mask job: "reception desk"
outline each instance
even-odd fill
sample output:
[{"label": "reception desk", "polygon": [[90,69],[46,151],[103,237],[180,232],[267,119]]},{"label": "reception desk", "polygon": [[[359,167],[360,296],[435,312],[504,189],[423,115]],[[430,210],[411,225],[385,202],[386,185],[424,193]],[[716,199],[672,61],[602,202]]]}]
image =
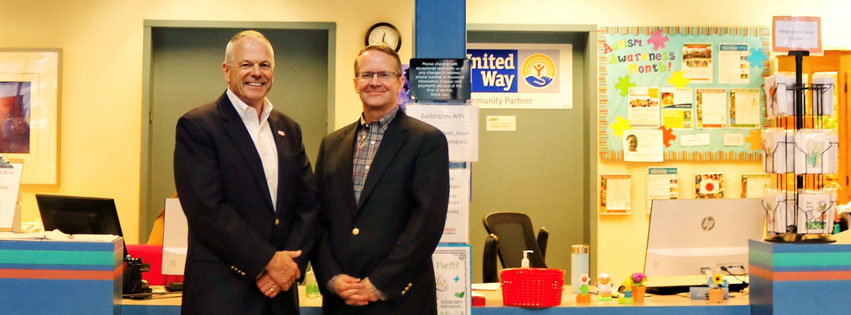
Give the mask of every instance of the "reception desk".
[{"label": "reception desk", "polygon": [[[528,309],[503,305],[501,291],[474,291],[486,296],[486,305],[482,307],[472,307],[472,314],[533,314],[538,315],[561,314],[716,314],[750,314],[750,307],[748,297],[737,293],[731,293],[731,298],[721,304],[711,304],[707,301],[696,301],[680,296],[647,296],[645,302],[640,305],[619,305],[616,300],[601,302],[597,301],[596,296],[592,296],[592,304],[579,305],[575,304],[575,294],[570,293],[570,288],[566,286],[563,291],[562,304],[556,307]],[[159,295],[155,299],[145,300],[132,300],[124,299],[121,309],[123,315],[172,314],[180,314],[180,295]],[[299,290],[301,309],[301,314],[312,315],[321,315],[321,299],[307,299],[304,294],[304,287],[300,285]]]},{"label": "reception desk", "polygon": [[[151,299],[144,300],[122,299],[121,315],[180,315],[181,293],[174,293],[166,294],[161,286],[154,287],[155,296]],[[308,299],[305,295],[305,286],[299,286],[299,299],[301,308],[300,315],[321,315],[321,298]]]},{"label": "reception desk", "polygon": [[118,314],[121,298],[123,264],[123,238],[116,237],[108,240],[94,241],[4,240],[0,240],[0,314]]},{"label": "reception desk", "polygon": [[751,300],[753,314],[772,314],[780,312],[792,314],[818,313],[825,314],[846,314],[851,312],[847,300],[851,293],[851,245],[841,237],[848,237],[847,232],[842,235],[835,235],[839,242],[823,244],[797,244],[771,243],[760,240],[750,240],[749,254],[753,296]]},{"label": "reception desk", "polygon": [[749,300],[747,296],[737,293],[731,293],[729,300],[721,304],[712,304],[705,300],[691,300],[687,297],[676,295],[646,295],[644,303],[630,305],[618,304],[617,299],[609,301],[598,301],[596,295],[591,295],[591,303],[578,305],[575,301],[576,294],[571,293],[569,286],[564,286],[561,305],[556,307],[537,309],[527,309],[503,305],[501,291],[473,291],[485,296],[486,302],[485,307],[473,307],[473,314],[521,314],[525,313],[539,315],[562,314],[750,314]]}]

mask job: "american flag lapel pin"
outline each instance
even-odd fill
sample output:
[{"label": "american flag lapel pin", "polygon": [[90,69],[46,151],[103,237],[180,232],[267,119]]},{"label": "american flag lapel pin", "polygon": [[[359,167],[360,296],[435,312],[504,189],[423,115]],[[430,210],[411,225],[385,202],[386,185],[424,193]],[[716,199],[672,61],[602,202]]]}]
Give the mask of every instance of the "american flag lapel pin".
[{"label": "american flag lapel pin", "polygon": [[277,134],[280,136],[284,137],[286,135],[284,131],[280,130],[279,131],[278,129]]}]

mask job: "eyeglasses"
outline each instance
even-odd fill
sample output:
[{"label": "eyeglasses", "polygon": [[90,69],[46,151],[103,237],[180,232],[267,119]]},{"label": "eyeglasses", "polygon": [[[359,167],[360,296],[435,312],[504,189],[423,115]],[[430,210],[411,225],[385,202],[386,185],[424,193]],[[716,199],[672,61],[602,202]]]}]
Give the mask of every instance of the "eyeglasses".
[{"label": "eyeglasses", "polygon": [[257,64],[250,62],[242,62],[236,65],[228,65],[231,67],[235,68],[239,68],[240,70],[244,70],[246,71],[254,68],[256,64],[259,67],[261,71],[266,71],[271,70],[275,67],[272,63],[268,62],[262,62],[258,64]]},{"label": "eyeglasses", "polygon": [[366,81],[371,81],[376,75],[380,81],[389,81],[400,75],[396,73],[389,71],[382,71],[380,72],[360,72],[356,73],[356,77],[361,81],[368,82]]}]

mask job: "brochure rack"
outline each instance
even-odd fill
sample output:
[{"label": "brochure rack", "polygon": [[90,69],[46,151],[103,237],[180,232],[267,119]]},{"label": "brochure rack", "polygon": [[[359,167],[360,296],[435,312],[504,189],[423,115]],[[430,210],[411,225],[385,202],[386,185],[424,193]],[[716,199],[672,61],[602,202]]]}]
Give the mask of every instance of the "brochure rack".
[{"label": "brochure rack", "polygon": [[[834,90],[834,84],[814,83],[804,84],[802,77],[802,59],[810,53],[806,51],[790,51],[789,55],[794,56],[796,67],[794,84],[783,80],[781,76],[766,80],[765,93],[767,100],[767,113],[777,115],[770,119],[770,126],[764,130],[763,144],[765,172],[773,174],[776,189],[766,195],[763,205],[766,212],[768,235],[767,241],[778,242],[833,242],[829,237],[833,230],[836,208],[836,190],[826,187],[826,175],[836,173],[839,142],[835,132],[825,129],[825,115],[833,114],[832,104],[824,104]],[[812,104],[807,106],[805,97],[808,92],[812,94]],[[792,115],[787,111],[777,109],[790,107]]]}]

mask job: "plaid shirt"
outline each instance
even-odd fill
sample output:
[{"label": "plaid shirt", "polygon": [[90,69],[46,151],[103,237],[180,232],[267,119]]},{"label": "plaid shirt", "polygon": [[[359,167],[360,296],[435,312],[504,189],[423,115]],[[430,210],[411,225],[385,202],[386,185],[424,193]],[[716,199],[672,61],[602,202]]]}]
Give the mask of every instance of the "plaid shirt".
[{"label": "plaid shirt", "polygon": [[396,107],[386,115],[377,121],[367,124],[363,114],[359,121],[359,127],[357,133],[357,143],[354,151],[353,166],[353,177],[355,200],[358,203],[367,176],[371,165],[377,151],[390,122],[395,118],[399,108]]}]

